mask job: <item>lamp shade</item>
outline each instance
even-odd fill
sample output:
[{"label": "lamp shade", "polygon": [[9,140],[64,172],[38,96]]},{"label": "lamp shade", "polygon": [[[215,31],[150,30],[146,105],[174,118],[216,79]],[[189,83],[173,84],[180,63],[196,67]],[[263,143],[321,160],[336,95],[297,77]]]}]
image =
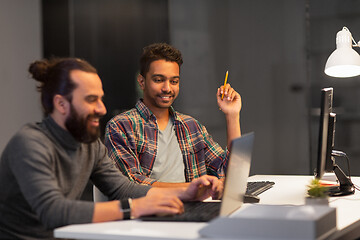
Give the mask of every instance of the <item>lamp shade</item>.
[{"label": "lamp shade", "polygon": [[337,33],[336,40],[336,45],[337,49],[330,55],[326,63],[325,68],[325,74],[329,75],[329,76],[342,78],[351,77],[355,76],[360,75],[360,57],[358,53],[352,48],[352,36],[349,30],[345,26],[342,30]]}]

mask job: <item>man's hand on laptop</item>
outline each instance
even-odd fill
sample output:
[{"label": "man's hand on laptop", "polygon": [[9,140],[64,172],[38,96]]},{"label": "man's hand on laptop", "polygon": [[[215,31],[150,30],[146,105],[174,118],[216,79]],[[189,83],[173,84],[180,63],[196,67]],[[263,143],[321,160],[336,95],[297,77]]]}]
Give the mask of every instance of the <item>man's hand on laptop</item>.
[{"label": "man's hand on laptop", "polygon": [[141,216],[150,215],[167,215],[180,214],[184,212],[184,208],[183,204],[179,198],[175,195],[171,194],[165,194],[164,195],[165,191],[149,191],[145,197],[138,198],[132,200],[131,213],[131,218],[137,218]]},{"label": "man's hand on laptop", "polygon": [[213,176],[206,175],[192,181],[190,185],[183,192],[179,194],[179,198],[183,201],[202,201],[208,198],[208,197],[212,197],[214,199],[220,199],[222,195],[223,189],[223,182],[217,178]]},{"label": "man's hand on laptop", "polygon": [[182,201],[202,201],[210,197],[214,199],[218,199],[222,196],[223,188],[223,183],[224,182],[213,176],[206,175],[192,181],[188,187],[168,188],[164,188],[154,187],[150,189],[145,197],[134,199],[132,201],[132,217],[137,218],[141,216],[150,215],[167,215],[180,214],[184,212],[184,207]]}]

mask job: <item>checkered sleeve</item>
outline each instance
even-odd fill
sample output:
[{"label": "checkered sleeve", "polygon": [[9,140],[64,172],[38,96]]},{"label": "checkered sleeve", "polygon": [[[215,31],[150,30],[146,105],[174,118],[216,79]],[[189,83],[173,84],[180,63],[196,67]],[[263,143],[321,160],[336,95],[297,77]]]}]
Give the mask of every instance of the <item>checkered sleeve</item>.
[{"label": "checkered sleeve", "polygon": [[107,147],[109,156],[117,167],[126,176],[131,180],[139,183],[149,185],[153,184],[157,180],[149,178],[145,175],[143,170],[140,164],[136,151],[136,143],[132,129],[132,125],[130,120],[125,121],[126,125],[123,118],[121,122],[115,119],[111,119],[107,124],[105,134],[105,146]]},{"label": "checkered sleeve", "polygon": [[207,170],[208,174],[217,176],[221,178],[225,177],[226,170],[229,156],[230,152],[229,153],[227,146],[224,151],[221,146],[216,142],[214,141],[212,137],[208,132],[205,126],[201,125],[198,121],[197,123],[198,125],[201,133],[205,142],[206,148],[204,149],[205,151],[205,158]]}]

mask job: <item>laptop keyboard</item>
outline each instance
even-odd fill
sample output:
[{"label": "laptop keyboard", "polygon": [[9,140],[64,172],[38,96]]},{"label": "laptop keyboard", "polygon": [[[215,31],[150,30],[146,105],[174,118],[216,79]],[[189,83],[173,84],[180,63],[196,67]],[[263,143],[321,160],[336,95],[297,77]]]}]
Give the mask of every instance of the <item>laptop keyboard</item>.
[{"label": "laptop keyboard", "polygon": [[257,196],[267,190],[271,188],[272,188],[275,183],[271,181],[255,181],[253,182],[249,182],[247,183],[247,187],[246,194],[249,195],[253,195]]},{"label": "laptop keyboard", "polygon": [[[180,221],[203,222],[207,222],[218,216],[220,212],[221,202],[184,202],[184,213],[179,215],[163,216],[145,216],[141,217],[142,220],[147,221]],[[248,182],[246,194],[249,195],[253,195],[257,196],[270,188],[276,183],[268,181],[256,181],[254,182]]]},{"label": "laptop keyboard", "polygon": [[183,214],[167,216],[147,216],[141,217],[142,220],[147,221],[180,221],[201,222],[207,222],[213,219],[218,216],[219,216],[220,212],[221,202],[184,202],[184,212]]}]

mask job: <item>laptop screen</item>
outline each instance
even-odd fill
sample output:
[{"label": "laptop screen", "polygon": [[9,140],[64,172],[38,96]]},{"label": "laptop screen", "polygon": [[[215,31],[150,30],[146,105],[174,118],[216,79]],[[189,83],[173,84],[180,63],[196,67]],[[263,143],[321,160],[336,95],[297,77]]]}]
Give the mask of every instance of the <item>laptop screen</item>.
[{"label": "laptop screen", "polygon": [[231,144],[230,156],[227,168],[225,183],[224,187],[224,191],[221,205],[220,216],[227,216],[242,206],[244,196],[246,192],[247,184],[247,180],[249,175],[253,148],[254,136],[254,132],[251,132],[233,140]]}]

